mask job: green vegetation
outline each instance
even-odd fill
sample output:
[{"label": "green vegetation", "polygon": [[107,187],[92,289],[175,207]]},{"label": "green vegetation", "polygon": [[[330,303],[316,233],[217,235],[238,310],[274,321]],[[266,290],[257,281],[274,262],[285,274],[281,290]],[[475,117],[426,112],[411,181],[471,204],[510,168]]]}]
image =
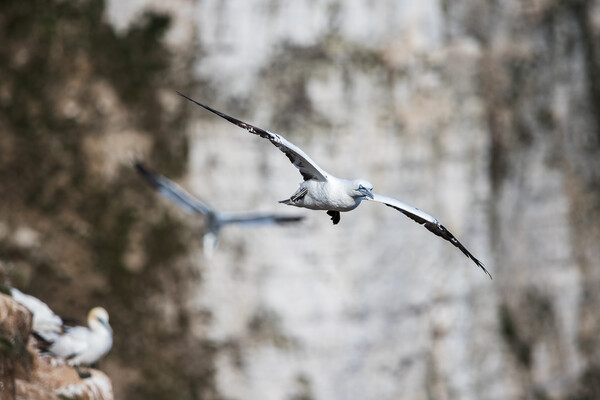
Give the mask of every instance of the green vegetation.
[{"label": "green vegetation", "polygon": [[532,365],[532,350],[534,345],[547,337],[557,333],[557,325],[554,307],[549,297],[540,290],[534,287],[528,287],[523,293],[519,301],[519,313],[514,313],[507,303],[500,304],[499,313],[499,317],[501,334],[514,356],[521,366],[527,369],[531,369]]},{"label": "green vegetation", "polygon": [[297,346],[296,340],[287,333],[285,331],[282,325],[281,317],[273,310],[263,307],[259,307],[253,316],[248,322],[248,326],[247,326],[250,337],[257,342],[270,344],[281,349],[290,349]]},{"label": "green vegetation", "polygon": [[[269,82],[265,86],[265,90],[270,91],[269,96],[279,99],[274,103],[277,107],[274,113],[272,130],[286,132],[294,131],[298,134],[308,134],[316,129],[308,129],[315,126],[328,131],[332,128],[326,115],[321,114],[323,110],[314,109],[307,92],[308,81],[331,70],[341,70],[344,76],[344,84],[349,88],[353,83],[349,76],[356,70],[368,72],[379,79],[387,80],[390,72],[386,67],[381,51],[351,43],[336,34],[332,34],[312,46],[300,46],[289,44],[282,47],[272,61],[261,74],[263,78]],[[237,111],[234,103],[228,108],[232,113],[243,114],[243,110]]]},{"label": "green vegetation", "polygon": [[314,400],[314,397],[312,393],[312,389],[310,379],[304,374],[299,374],[296,378],[296,393],[291,396],[289,400]]},{"label": "green vegetation", "polygon": [[501,334],[507,344],[509,349],[513,354],[522,366],[528,369],[531,367],[531,343],[523,337],[521,333],[518,329],[518,325],[515,320],[510,310],[506,304],[502,304],[499,310],[499,315]]}]

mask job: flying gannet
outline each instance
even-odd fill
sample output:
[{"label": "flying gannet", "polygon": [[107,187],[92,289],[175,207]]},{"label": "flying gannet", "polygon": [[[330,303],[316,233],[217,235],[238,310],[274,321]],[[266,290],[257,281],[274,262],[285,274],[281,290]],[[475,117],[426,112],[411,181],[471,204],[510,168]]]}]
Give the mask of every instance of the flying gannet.
[{"label": "flying gannet", "polygon": [[260,225],[293,223],[301,221],[304,217],[300,216],[293,216],[278,214],[263,214],[255,213],[233,214],[218,212],[208,205],[202,202],[174,182],[163,176],[155,173],[146,168],[141,162],[137,161],[134,165],[138,171],[145,179],[149,183],[164,197],[174,203],[187,212],[198,213],[204,216],[206,223],[203,238],[204,253],[208,257],[212,254],[212,250],[216,247],[220,230],[226,225],[235,224],[246,225]]},{"label": "flying gannet", "polygon": [[371,183],[363,179],[348,180],[335,177],[322,169],[303,151],[280,135],[246,123],[198,102],[181,93],[176,92],[181,96],[236,125],[268,140],[287,156],[292,163],[300,172],[304,180],[297,191],[289,198],[279,202],[292,206],[318,210],[325,210],[335,225],[340,221],[340,212],[352,211],[365,199],[382,203],[399,211],[416,222],[423,225],[431,232],[450,242],[460,250],[487,274],[492,277],[480,261],[475,257],[434,217],[418,209],[396,199],[386,196],[373,193],[373,187]]}]

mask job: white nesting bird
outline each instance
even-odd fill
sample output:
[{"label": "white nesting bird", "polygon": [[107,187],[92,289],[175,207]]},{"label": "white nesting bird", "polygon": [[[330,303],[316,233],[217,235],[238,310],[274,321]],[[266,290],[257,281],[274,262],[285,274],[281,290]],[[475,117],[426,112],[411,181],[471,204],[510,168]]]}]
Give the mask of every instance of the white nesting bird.
[{"label": "white nesting bird", "polygon": [[32,314],[32,331],[45,341],[50,342],[63,333],[63,322],[61,318],[53,312],[47,304],[35,297],[24,293],[15,288],[11,288],[10,291],[13,299],[27,308]]},{"label": "white nesting bird", "polygon": [[107,311],[101,307],[96,307],[89,311],[87,319],[88,327],[80,326],[68,327],[64,327],[64,333],[56,337],[53,341],[49,342],[46,350],[50,353],[65,359],[69,365],[74,366],[82,379],[91,375],[79,370],[79,365],[92,365],[98,361],[112,349],[113,339],[113,332],[109,322],[109,317]]},{"label": "white nesting bird", "polygon": [[294,166],[298,168],[304,180],[297,191],[290,198],[279,202],[289,205],[316,210],[326,210],[335,225],[340,221],[340,212],[350,211],[358,207],[363,200],[377,201],[399,211],[416,222],[425,226],[428,230],[453,244],[486,273],[491,276],[480,261],[475,257],[434,217],[412,206],[393,198],[373,193],[373,187],[371,183],[363,179],[350,180],[338,178],[328,173],[321,168],[306,154],[299,148],[280,135],[246,123],[198,102],[181,93],[176,92],[181,96],[238,126],[252,133],[267,139],[287,156]]},{"label": "white nesting bird", "polygon": [[14,300],[26,307],[32,314],[32,333],[41,340],[40,346],[42,350],[65,359],[69,365],[74,366],[81,377],[89,377],[89,373],[79,371],[78,365],[90,365],[95,363],[111,350],[113,338],[112,329],[109,324],[109,317],[107,311],[101,307],[94,307],[88,314],[88,327],[78,326],[66,326],[62,318],[52,311],[48,305],[35,297],[24,293],[15,288],[11,288],[11,294]]},{"label": "white nesting bird", "polygon": [[220,231],[225,225],[238,224],[245,226],[256,225],[283,224],[295,223],[300,221],[305,217],[268,213],[240,213],[234,214],[219,212],[195,197],[174,182],[163,176],[155,173],[146,168],[141,162],[137,161],[135,167],[141,175],[149,183],[164,197],[174,203],[187,212],[195,213],[203,215],[206,223],[203,238],[204,253],[207,257],[211,255],[218,242],[218,236]]}]

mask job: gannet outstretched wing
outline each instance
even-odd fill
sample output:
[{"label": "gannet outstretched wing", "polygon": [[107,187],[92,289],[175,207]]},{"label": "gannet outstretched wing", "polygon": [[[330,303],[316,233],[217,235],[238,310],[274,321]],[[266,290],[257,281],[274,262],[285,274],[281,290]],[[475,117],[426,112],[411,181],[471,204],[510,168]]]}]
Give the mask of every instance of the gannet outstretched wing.
[{"label": "gannet outstretched wing", "polygon": [[141,162],[137,161],[134,165],[138,171],[151,185],[155,187],[162,196],[178,205],[186,211],[206,215],[212,212],[212,208],[192,195],[176,183],[166,178],[147,169]]},{"label": "gannet outstretched wing", "polygon": [[292,163],[300,172],[304,180],[316,179],[317,180],[327,180],[328,174],[323,170],[305,153],[299,148],[280,135],[249,124],[227,115],[208,106],[200,103],[179,92],[176,92],[181,96],[236,125],[252,133],[267,139],[284,153]]},{"label": "gannet outstretched wing", "polygon": [[480,261],[475,257],[455,238],[453,234],[449,231],[434,217],[416,208],[396,199],[386,196],[373,193],[373,198],[367,198],[367,200],[383,203],[384,204],[399,211],[411,219],[420,224],[425,226],[429,231],[453,244],[453,245],[459,249],[478,266],[492,279],[491,275]]}]

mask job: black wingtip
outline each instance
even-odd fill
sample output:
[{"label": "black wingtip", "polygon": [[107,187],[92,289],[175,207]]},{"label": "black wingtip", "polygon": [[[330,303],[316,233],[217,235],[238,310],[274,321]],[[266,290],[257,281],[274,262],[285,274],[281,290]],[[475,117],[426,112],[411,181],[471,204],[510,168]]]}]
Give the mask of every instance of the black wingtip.
[{"label": "black wingtip", "polygon": [[202,107],[209,111],[210,111],[226,119],[230,120],[231,117],[228,116],[212,108],[197,101],[178,91],[176,91],[177,94],[186,99],[192,102],[197,105]]},{"label": "black wingtip", "polygon": [[185,98],[195,103],[197,102],[195,101],[184,94],[180,93],[182,92],[176,91],[176,93],[180,96]]},{"label": "black wingtip", "polygon": [[483,263],[478,260],[478,259],[471,255],[468,257],[470,258],[489,276],[490,280],[493,280],[491,273],[485,268]]},{"label": "black wingtip", "polygon": [[275,218],[276,222],[280,224],[293,223],[302,221],[305,217],[303,216],[280,216]]},{"label": "black wingtip", "polygon": [[195,104],[200,106],[212,112],[218,113],[217,111],[197,101],[178,91],[176,91],[177,94],[182,97],[194,103]]},{"label": "black wingtip", "polygon": [[147,178],[152,176],[153,175],[149,169],[140,161],[139,160],[135,160],[134,165],[135,169],[143,176]]},{"label": "black wingtip", "polygon": [[270,138],[268,131],[235,118],[201,103],[177,91],[176,93],[182,97],[207,110],[217,115],[235,125],[252,133],[260,136],[266,138]]},{"label": "black wingtip", "polygon": [[158,179],[156,174],[154,173],[144,165],[141,161],[137,160],[136,160],[134,164],[134,166],[140,175],[149,183],[153,186],[155,187],[159,187],[159,184]]},{"label": "black wingtip", "polygon": [[425,223],[424,226],[433,233],[449,241],[463,253],[466,257],[470,259],[479,267],[493,280],[492,276],[488,270],[484,267],[483,263],[471,254],[458,240],[455,236],[442,225],[439,222],[434,224],[432,223]]},{"label": "black wingtip", "polygon": [[469,258],[479,267],[489,276],[491,280],[493,280],[492,276],[488,270],[484,267],[484,264],[475,257],[457,240],[456,242],[461,246],[456,246]]},{"label": "black wingtip", "polygon": [[134,161],[134,167],[140,172],[144,172],[148,171],[144,164],[140,161],[140,160],[136,159]]}]

